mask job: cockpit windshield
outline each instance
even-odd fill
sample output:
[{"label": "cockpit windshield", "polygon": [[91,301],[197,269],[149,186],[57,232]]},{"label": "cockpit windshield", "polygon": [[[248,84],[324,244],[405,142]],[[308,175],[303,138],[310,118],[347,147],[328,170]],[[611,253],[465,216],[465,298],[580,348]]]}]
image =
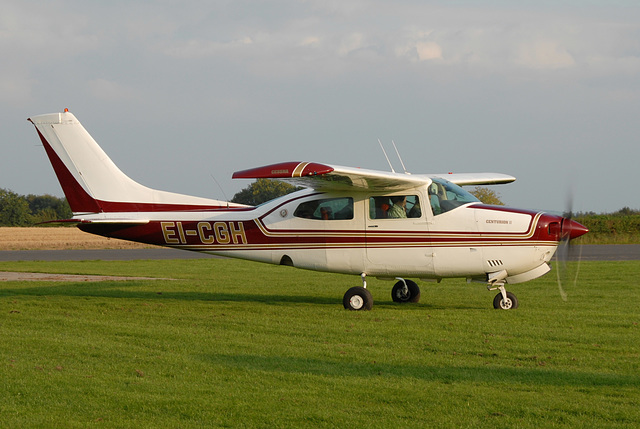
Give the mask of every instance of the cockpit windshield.
[{"label": "cockpit windshield", "polygon": [[438,215],[444,213],[462,205],[474,202],[480,202],[477,198],[459,186],[446,180],[438,178],[432,178],[433,182],[428,188],[428,192],[429,198],[434,215]]}]

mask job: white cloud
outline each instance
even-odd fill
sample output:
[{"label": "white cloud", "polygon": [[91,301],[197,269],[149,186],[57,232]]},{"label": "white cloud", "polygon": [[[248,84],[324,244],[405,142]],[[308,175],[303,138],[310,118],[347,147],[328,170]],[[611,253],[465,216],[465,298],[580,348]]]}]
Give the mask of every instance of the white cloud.
[{"label": "white cloud", "polygon": [[417,42],[416,49],[419,61],[435,60],[438,59],[443,59],[442,54],[442,49],[437,43],[430,41]]},{"label": "white cloud", "polygon": [[515,60],[518,65],[536,69],[559,69],[574,66],[576,62],[570,53],[557,42],[549,40],[540,40],[520,45],[517,50],[517,56]]},{"label": "white cloud", "polygon": [[300,42],[298,46],[304,46],[302,47],[313,46],[318,46],[320,43],[320,38],[315,36],[306,36],[308,37],[304,37],[302,41]]}]

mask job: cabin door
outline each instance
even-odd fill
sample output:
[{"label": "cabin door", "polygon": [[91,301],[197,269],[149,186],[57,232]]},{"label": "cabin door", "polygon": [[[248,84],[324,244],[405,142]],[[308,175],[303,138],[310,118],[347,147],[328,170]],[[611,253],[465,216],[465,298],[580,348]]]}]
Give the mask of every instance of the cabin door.
[{"label": "cabin door", "polygon": [[387,275],[422,276],[428,276],[433,272],[432,253],[429,247],[428,225],[424,214],[421,209],[422,193],[414,191],[400,195],[373,195],[368,198],[368,210],[365,210],[365,229],[367,260],[369,268],[368,274],[383,276]]}]

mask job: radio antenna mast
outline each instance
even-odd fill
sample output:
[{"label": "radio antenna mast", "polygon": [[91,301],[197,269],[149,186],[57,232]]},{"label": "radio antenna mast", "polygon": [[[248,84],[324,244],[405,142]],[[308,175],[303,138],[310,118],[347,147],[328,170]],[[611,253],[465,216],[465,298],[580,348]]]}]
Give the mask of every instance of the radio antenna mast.
[{"label": "radio antenna mast", "polygon": [[395,171],[390,161],[384,148],[382,143],[381,142],[379,138],[378,141],[385,157],[390,167],[392,172],[395,173]]},{"label": "radio antenna mast", "polygon": [[219,188],[220,189],[222,193],[228,208],[229,208],[229,200],[225,193],[223,188],[220,185],[212,173],[210,173],[210,175],[213,180]]},{"label": "radio antenna mast", "polygon": [[395,143],[393,139],[392,142],[392,143],[397,155],[397,156],[399,159],[405,174],[410,174],[406,169],[402,159],[397,148]]}]

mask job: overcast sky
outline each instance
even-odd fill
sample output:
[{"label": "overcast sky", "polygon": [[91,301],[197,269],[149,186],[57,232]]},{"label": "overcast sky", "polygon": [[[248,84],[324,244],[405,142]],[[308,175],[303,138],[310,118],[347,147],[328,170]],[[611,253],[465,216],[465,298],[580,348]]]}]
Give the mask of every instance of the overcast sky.
[{"label": "overcast sky", "polygon": [[[311,161],[384,170],[390,170],[376,140],[380,139],[392,153],[391,140],[395,141],[410,173],[499,171],[518,177],[515,183],[494,188],[509,206],[563,211],[568,193],[573,192],[574,211],[612,212],[626,206],[640,210],[640,1],[357,1],[335,0],[285,1],[4,1],[0,17],[0,149],[0,187],[19,193],[63,195],[28,116],[70,109],[123,171],[148,187],[221,199],[230,198],[251,181],[230,179],[234,171],[281,161]],[[397,171],[401,164],[390,154]]]}]

